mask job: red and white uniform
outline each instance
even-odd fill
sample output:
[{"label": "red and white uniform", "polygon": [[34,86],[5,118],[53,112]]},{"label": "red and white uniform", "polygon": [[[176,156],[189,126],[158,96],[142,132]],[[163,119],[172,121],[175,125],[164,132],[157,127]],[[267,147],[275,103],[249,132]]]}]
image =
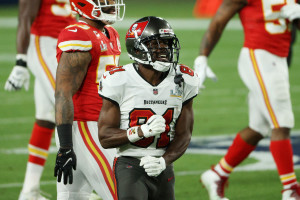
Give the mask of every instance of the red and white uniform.
[{"label": "red and white uniform", "polygon": [[27,53],[27,59],[28,67],[35,76],[34,97],[35,95],[36,117],[37,119],[55,122],[54,115],[54,99],[55,77],[57,65],[56,56],[56,48],[57,38],[61,30],[70,24],[75,22],[74,18],[71,14],[70,6],[68,0],[42,0],[37,17],[35,19],[31,27],[30,44]]},{"label": "red and white uniform", "polygon": [[99,82],[101,77],[104,72],[118,66],[121,49],[119,39],[119,35],[113,27],[109,26],[104,26],[109,36],[109,38],[99,30],[83,22],[80,22],[69,26],[62,31],[58,39],[57,53],[58,62],[63,52],[89,52],[92,57],[86,76],[80,88],[73,97],[74,112],[73,133],[73,147],[77,157],[77,168],[74,172],[74,183],[71,185],[64,185],[62,182],[57,184],[58,199],[78,198],[87,199],[93,189],[104,199],[113,199],[116,193],[113,181],[113,175],[112,170],[113,160],[116,154],[116,149],[103,149],[98,139],[98,130],[97,123],[102,105],[102,100],[98,94]]},{"label": "red and white uniform", "polygon": [[196,77],[191,69],[184,65],[177,65],[177,71],[182,73],[184,81],[180,86],[174,83],[175,71],[172,67],[164,79],[159,85],[155,86],[152,85],[140,76],[133,64],[129,64],[105,73],[103,76],[100,84],[99,95],[119,105],[121,116],[120,128],[126,130],[131,127],[144,124],[154,114],[162,115],[166,121],[166,131],[158,136],[143,139],[136,142],[124,145],[117,148],[119,156],[127,156],[139,158],[146,156],[162,156],[169,144],[174,139],[176,122],[181,112],[183,105],[198,95],[198,78]]},{"label": "red and white uniform", "polygon": [[[277,55],[281,57],[287,57],[291,40],[291,36],[287,21],[288,20],[279,17],[280,9],[286,4],[284,0],[248,0],[248,5],[240,11],[240,17],[244,30],[245,38],[244,47],[255,49],[263,49],[268,51],[273,54]],[[289,0],[288,2],[295,2],[295,0]],[[279,41],[281,42],[274,42]]]},{"label": "red and white uniform", "polygon": [[97,92],[100,78],[105,71],[109,70],[118,65],[121,51],[118,32],[111,26],[105,26],[110,36],[110,39],[105,36],[101,31],[84,23],[77,23],[79,24],[72,25],[62,31],[58,41],[57,56],[59,61],[62,52],[83,51],[89,51],[92,56],[92,60],[87,72],[86,78],[77,93],[73,96],[74,108],[74,121],[98,121],[99,113],[102,106],[102,101]]},{"label": "red and white uniform", "polygon": [[49,36],[54,38],[58,38],[58,36],[61,30],[71,23],[74,23],[74,18],[71,14],[70,6],[68,2],[70,2],[67,0],[42,0],[41,5],[39,12],[32,25],[31,29],[31,33],[35,35],[44,36]]},{"label": "red and white uniform", "polygon": [[294,118],[290,99],[288,69],[286,59],[289,51],[289,47],[291,38],[290,25],[288,20],[280,18],[280,10],[283,5],[295,3],[295,0],[248,0],[248,4],[240,11],[240,18],[243,26],[245,37],[244,47],[241,51],[238,66],[240,75],[249,90],[249,127],[265,135],[272,129],[282,127],[292,128],[294,125]]}]

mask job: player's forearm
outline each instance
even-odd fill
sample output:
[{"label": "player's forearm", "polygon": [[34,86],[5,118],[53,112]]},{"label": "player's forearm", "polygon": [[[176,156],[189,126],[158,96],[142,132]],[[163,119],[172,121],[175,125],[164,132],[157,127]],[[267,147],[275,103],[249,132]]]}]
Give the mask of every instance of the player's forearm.
[{"label": "player's forearm", "polygon": [[17,48],[17,53],[20,54],[27,54],[27,50],[29,45],[30,35],[30,24],[26,24],[26,21],[25,23],[20,20],[19,21],[19,22],[17,34],[17,42],[16,40]]},{"label": "player's forearm", "polygon": [[61,91],[56,91],[55,96],[55,113],[56,125],[67,124],[71,124],[73,123],[74,113],[73,103],[72,99],[72,95],[67,95],[65,94]]},{"label": "player's forearm", "polygon": [[100,125],[98,127],[99,140],[103,148],[114,148],[122,146],[122,145],[127,144],[129,143],[129,139],[128,139],[126,130],[124,130],[117,128],[111,128]]},{"label": "player's forearm", "polygon": [[224,29],[231,18],[237,13],[246,5],[247,5],[247,0],[223,0],[223,2],[219,8],[216,14],[213,18],[210,24],[208,29],[205,34],[202,40],[202,42],[200,46],[200,55],[202,55],[209,56],[211,52],[214,48],[219,40],[224,30]]},{"label": "player's forearm", "polygon": [[164,155],[163,156],[165,160],[167,165],[171,164],[172,163],[180,157],[186,150],[190,142],[192,134],[194,121],[193,109],[192,104],[193,106],[193,100],[190,100],[188,103],[183,106],[180,116],[177,121],[176,125],[174,138],[168,147]]},{"label": "player's forearm", "polygon": [[218,24],[214,22],[213,21],[210,25],[203,38],[200,47],[200,55],[203,55],[208,57],[216,45],[220,38],[222,34],[223,28],[218,27]]},{"label": "player's forearm", "polygon": [[164,160],[165,158],[166,165],[170,165],[171,164],[183,155],[187,148],[190,142],[191,138],[191,132],[189,133],[184,134],[186,135],[182,135],[179,137],[175,137],[172,142],[171,142],[164,155],[163,156]]},{"label": "player's forearm", "polygon": [[227,6],[226,2],[223,2],[223,3],[218,10],[216,14],[213,18],[206,32],[205,33],[200,46],[200,55],[202,55],[209,56],[212,50],[213,50],[220,38],[226,25],[230,19],[231,17],[228,16]]},{"label": "player's forearm", "polygon": [[35,19],[38,14],[38,13],[40,6],[41,0],[30,0],[32,1],[24,0],[20,0],[19,3],[19,13],[18,20],[17,41],[16,43],[17,47],[17,53],[22,54],[26,54],[29,44],[30,36],[31,26]]}]

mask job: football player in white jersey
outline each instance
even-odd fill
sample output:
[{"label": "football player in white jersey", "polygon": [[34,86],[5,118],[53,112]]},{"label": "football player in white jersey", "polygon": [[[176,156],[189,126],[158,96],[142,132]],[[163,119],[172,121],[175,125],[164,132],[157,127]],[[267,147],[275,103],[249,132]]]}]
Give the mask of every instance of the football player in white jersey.
[{"label": "football player in white jersey", "polygon": [[174,192],[174,173],[172,163],[180,157],[186,150],[190,141],[192,132],[194,119],[192,105],[193,99],[198,93],[198,79],[192,70],[184,65],[178,65],[178,61],[180,45],[177,38],[168,22],[161,18],[151,16],[140,19],[131,26],[126,35],[126,45],[129,56],[135,63],[119,67],[103,74],[99,88],[99,93],[103,100],[103,105],[98,123],[100,144],[105,148],[117,148],[118,156],[115,160],[114,169],[118,199],[144,199],[167,200],[175,199]]}]

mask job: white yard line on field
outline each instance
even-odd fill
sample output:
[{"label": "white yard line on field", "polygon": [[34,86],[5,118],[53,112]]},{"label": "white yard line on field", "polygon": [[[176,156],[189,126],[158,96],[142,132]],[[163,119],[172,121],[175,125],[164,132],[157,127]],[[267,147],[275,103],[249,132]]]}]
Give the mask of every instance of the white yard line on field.
[{"label": "white yard line on field", "polygon": [[33,122],[34,120],[34,119],[31,115],[29,118],[29,116],[27,117],[21,117],[5,118],[0,118],[0,125],[5,124],[18,124],[23,123],[21,124]]},{"label": "white yard line on field", "polygon": [[[197,175],[198,177],[202,172],[203,174],[203,170],[195,170],[193,171],[179,171],[175,172],[176,177],[177,176],[193,176]],[[228,135],[213,136],[202,136],[192,137],[192,143],[193,141],[195,142],[201,140],[218,138],[222,140],[222,138],[231,137],[233,137],[232,134]],[[23,183],[22,182],[18,182],[16,183],[10,183],[0,184],[0,188],[21,188]],[[6,150],[6,153],[11,154],[11,153],[16,154],[27,154],[28,150],[24,148],[25,149],[22,149]],[[41,185],[52,185],[56,184],[56,180],[50,180],[46,181],[41,181]],[[249,169],[247,168],[239,167],[234,170],[236,171],[249,171]],[[296,136],[300,136],[300,130],[295,130],[290,134]],[[57,150],[53,145],[50,150],[50,153],[56,153]],[[267,168],[265,169],[256,169],[259,170],[276,170],[272,168]],[[194,153],[190,150],[188,150],[187,153]],[[5,151],[1,149],[1,153],[5,153]],[[217,156],[218,155],[220,153],[216,152]],[[267,141],[263,141],[264,144]],[[300,167],[296,167],[297,170]],[[210,153],[213,154],[215,153]]]},{"label": "white yard line on field", "polygon": [[15,59],[16,55],[17,54],[1,54],[0,57],[1,62],[8,62],[15,61],[16,57]]},{"label": "white yard line on field", "polygon": [[[3,188],[1,189],[8,188],[21,188],[23,186],[23,182],[19,182],[15,183],[12,183],[0,184],[0,189]],[[181,171],[179,172],[175,172],[176,176],[180,176],[195,175],[199,175],[204,171]],[[51,180],[53,181],[48,180],[50,181],[42,181],[41,180],[40,185],[52,185],[56,184],[56,181],[54,180],[55,181]]]},{"label": "white yard line on field", "polygon": [[[23,184],[23,182],[19,182],[17,183],[12,183],[0,184],[0,188],[21,188]],[[41,180],[40,185],[52,185],[56,184],[56,181],[52,181],[54,180],[50,181],[42,181]]]}]

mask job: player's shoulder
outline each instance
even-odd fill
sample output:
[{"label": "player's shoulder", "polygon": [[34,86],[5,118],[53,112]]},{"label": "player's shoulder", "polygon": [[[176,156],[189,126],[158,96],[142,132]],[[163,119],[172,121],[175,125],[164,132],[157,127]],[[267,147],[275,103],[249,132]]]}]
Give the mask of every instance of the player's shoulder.
[{"label": "player's shoulder", "polygon": [[199,80],[196,74],[191,68],[186,65],[182,64],[178,64],[176,67],[176,69],[177,73],[181,74],[183,78],[185,84],[189,84],[187,85],[198,87],[198,82]]},{"label": "player's shoulder", "polygon": [[109,34],[113,34],[115,37],[119,38],[119,34],[117,30],[113,27],[109,25],[106,25],[105,28],[111,33]]},{"label": "player's shoulder", "polygon": [[88,35],[87,31],[91,29],[91,27],[85,24],[80,23],[76,23],[68,26],[63,29],[60,34],[60,37],[65,38],[73,38],[89,40],[90,39]]},{"label": "player's shoulder", "polygon": [[127,83],[127,80],[130,75],[130,72],[132,68],[132,64],[127,64],[127,65],[116,67],[110,70],[111,71],[106,71],[102,76],[102,81],[106,84],[108,84],[112,86],[119,86],[123,85]]},{"label": "player's shoulder", "polygon": [[118,33],[116,29],[112,26],[110,25],[106,25],[105,28],[113,32]]},{"label": "player's shoulder", "polygon": [[90,28],[89,26],[84,24],[79,23],[77,24],[73,24],[68,26],[64,29],[61,32],[58,39],[58,47],[63,51],[77,50],[82,51],[88,51],[93,48],[92,47],[92,43],[89,35],[87,32]]}]

